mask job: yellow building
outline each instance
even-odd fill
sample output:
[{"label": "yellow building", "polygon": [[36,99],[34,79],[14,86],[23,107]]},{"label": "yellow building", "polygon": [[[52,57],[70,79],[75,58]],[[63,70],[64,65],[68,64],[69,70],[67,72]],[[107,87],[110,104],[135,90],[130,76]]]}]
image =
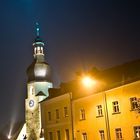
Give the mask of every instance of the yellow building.
[{"label": "yellow building", "polygon": [[72,138],[72,125],[71,102],[71,94],[69,93],[55,97],[51,98],[51,97],[46,99],[46,101],[43,101],[42,104],[42,111],[43,127],[45,131],[44,130],[44,135],[46,140],[71,140]]},{"label": "yellow building", "polygon": [[75,139],[80,140],[88,140],[92,139],[103,140],[116,140],[114,139],[120,140],[124,139],[125,140],[131,140],[136,138],[140,138],[140,113],[138,113],[137,107],[137,98],[140,98],[140,81],[136,81],[136,82],[131,83],[121,86],[105,91],[91,95],[86,97],[80,98],[73,101],[73,105],[74,123],[73,121],[74,127],[74,133]]},{"label": "yellow building", "polygon": [[[119,66],[100,72],[96,77],[97,82],[94,86],[96,87],[90,89],[81,85],[79,79],[71,82],[61,84],[59,89],[50,89],[49,93],[49,97],[41,103],[42,107],[43,126],[44,130],[45,139],[50,140],[89,140],[93,139],[98,140],[125,140],[140,139],[140,114],[138,110],[139,106],[138,100],[140,97],[140,85],[139,74],[138,70],[133,72],[130,67],[135,63],[135,61],[125,65]],[[125,72],[119,72],[122,67],[129,67]],[[108,72],[112,74],[114,73],[116,78],[109,77]],[[140,63],[138,60],[136,65],[132,68],[138,68]],[[67,137],[66,130],[69,130],[69,138]],[[122,78],[122,73],[126,76]],[[130,72],[127,76],[126,72]],[[100,78],[102,82],[98,82]]]}]

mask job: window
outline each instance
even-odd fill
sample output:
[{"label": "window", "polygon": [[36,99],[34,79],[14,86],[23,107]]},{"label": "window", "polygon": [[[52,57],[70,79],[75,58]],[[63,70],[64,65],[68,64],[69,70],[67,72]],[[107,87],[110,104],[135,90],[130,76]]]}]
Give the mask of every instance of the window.
[{"label": "window", "polygon": [[80,109],[80,120],[85,120],[85,110],[84,109]]},{"label": "window", "polygon": [[50,122],[51,118],[51,112],[48,112],[48,119]]},{"label": "window", "polygon": [[135,126],[134,129],[134,133],[135,139],[140,138],[140,126]]},{"label": "window", "polygon": [[60,110],[56,109],[56,119],[57,119],[61,118],[59,116],[59,111]]},{"label": "window", "polygon": [[49,132],[49,140],[53,140],[53,133],[51,132]]},{"label": "window", "polygon": [[136,97],[132,97],[131,99],[130,97],[131,109],[134,110],[138,108],[138,104],[137,99]]},{"label": "window", "polygon": [[61,137],[59,129],[57,132],[57,140],[61,140]]},{"label": "window", "polygon": [[82,140],[87,140],[87,133],[82,133]]},{"label": "window", "polygon": [[68,117],[68,108],[66,107],[64,107],[64,117]]},{"label": "window", "polygon": [[116,136],[116,140],[122,140],[122,133],[121,128],[116,128],[118,129],[115,129]]},{"label": "window", "polygon": [[30,94],[33,95],[34,91],[34,90],[33,86],[30,86]]},{"label": "window", "polygon": [[43,47],[41,47],[41,51],[40,51],[43,55]]},{"label": "window", "polygon": [[104,130],[99,130],[100,136],[100,140],[105,140]]},{"label": "window", "polygon": [[114,101],[113,103],[112,101],[113,107],[113,113],[119,113],[119,106],[118,101]]},{"label": "window", "polygon": [[102,105],[98,105],[97,108],[97,116],[103,116]]},{"label": "window", "polygon": [[65,130],[66,140],[70,140],[69,131],[69,129],[67,129]]}]

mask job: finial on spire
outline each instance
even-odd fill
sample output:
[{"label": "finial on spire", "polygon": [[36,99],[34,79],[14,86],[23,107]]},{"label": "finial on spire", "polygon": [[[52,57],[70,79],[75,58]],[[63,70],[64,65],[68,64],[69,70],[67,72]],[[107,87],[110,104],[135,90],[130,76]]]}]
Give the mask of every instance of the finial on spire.
[{"label": "finial on spire", "polygon": [[39,36],[39,31],[40,31],[39,27],[39,23],[37,21],[36,24],[36,34],[38,38]]}]

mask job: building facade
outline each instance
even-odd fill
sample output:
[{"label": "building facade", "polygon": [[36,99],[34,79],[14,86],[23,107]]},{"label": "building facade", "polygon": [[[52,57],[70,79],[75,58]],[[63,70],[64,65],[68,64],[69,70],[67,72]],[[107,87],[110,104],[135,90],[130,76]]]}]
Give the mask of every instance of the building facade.
[{"label": "building facade", "polygon": [[140,114],[138,111],[138,100],[136,99],[140,98],[140,81],[136,81],[136,82],[131,83],[118,87],[105,91],[98,93],[85,97],[74,100],[73,101],[73,110],[74,118],[73,122],[74,126],[74,135],[75,139],[80,140],[88,140],[92,139],[103,140],[116,140],[114,139],[121,140],[125,140],[140,139]]},{"label": "building facade", "polygon": [[46,101],[42,102],[42,106],[43,110],[42,111],[43,121],[44,135],[46,140],[72,140],[73,135],[72,130],[72,115],[71,108],[72,110],[71,101],[71,95],[72,94],[69,93],[65,94],[55,97],[51,99],[47,99]]}]

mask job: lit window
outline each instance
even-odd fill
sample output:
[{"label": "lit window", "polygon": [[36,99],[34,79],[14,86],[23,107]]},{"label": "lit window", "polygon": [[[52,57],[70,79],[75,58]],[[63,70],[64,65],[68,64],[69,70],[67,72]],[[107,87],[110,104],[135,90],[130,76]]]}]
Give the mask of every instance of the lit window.
[{"label": "lit window", "polygon": [[122,140],[122,133],[121,128],[116,128],[118,129],[115,129],[116,136],[116,140]]},{"label": "lit window", "polygon": [[56,119],[59,119],[60,118],[59,114],[59,110],[57,108],[56,111]]},{"label": "lit window", "polygon": [[43,47],[41,47],[41,53],[43,53]]},{"label": "lit window", "polygon": [[61,138],[60,131],[57,131],[57,140],[61,140]]},{"label": "lit window", "polygon": [[67,129],[65,130],[66,140],[70,140],[69,131],[69,129]]},{"label": "lit window", "polygon": [[80,111],[80,120],[85,120],[85,111],[86,110],[82,109]]},{"label": "lit window", "polygon": [[33,86],[30,86],[30,94],[33,95],[34,90]]},{"label": "lit window", "polygon": [[37,53],[40,53],[40,47],[37,47]]},{"label": "lit window", "polygon": [[138,104],[137,99],[136,97],[132,97],[131,99],[130,97],[131,109],[134,110],[138,108]]},{"label": "lit window", "polygon": [[40,50],[40,47],[37,47],[37,50]]},{"label": "lit window", "polygon": [[140,126],[136,126],[135,125],[134,130],[135,139],[140,138]]},{"label": "lit window", "polygon": [[49,132],[49,140],[53,140],[53,133],[51,132]]},{"label": "lit window", "polygon": [[105,140],[105,137],[104,130],[99,130],[100,136],[100,140]]},{"label": "lit window", "polygon": [[68,108],[66,107],[64,107],[64,117],[68,117]]},{"label": "lit window", "polygon": [[48,119],[50,122],[51,118],[51,112],[48,112]]},{"label": "lit window", "polygon": [[112,101],[113,109],[113,113],[119,113],[119,106],[118,101],[114,101],[113,103]]},{"label": "lit window", "polygon": [[103,116],[102,105],[98,105],[97,108],[97,116]]},{"label": "lit window", "polygon": [[82,133],[82,140],[87,140],[87,133]]}]

